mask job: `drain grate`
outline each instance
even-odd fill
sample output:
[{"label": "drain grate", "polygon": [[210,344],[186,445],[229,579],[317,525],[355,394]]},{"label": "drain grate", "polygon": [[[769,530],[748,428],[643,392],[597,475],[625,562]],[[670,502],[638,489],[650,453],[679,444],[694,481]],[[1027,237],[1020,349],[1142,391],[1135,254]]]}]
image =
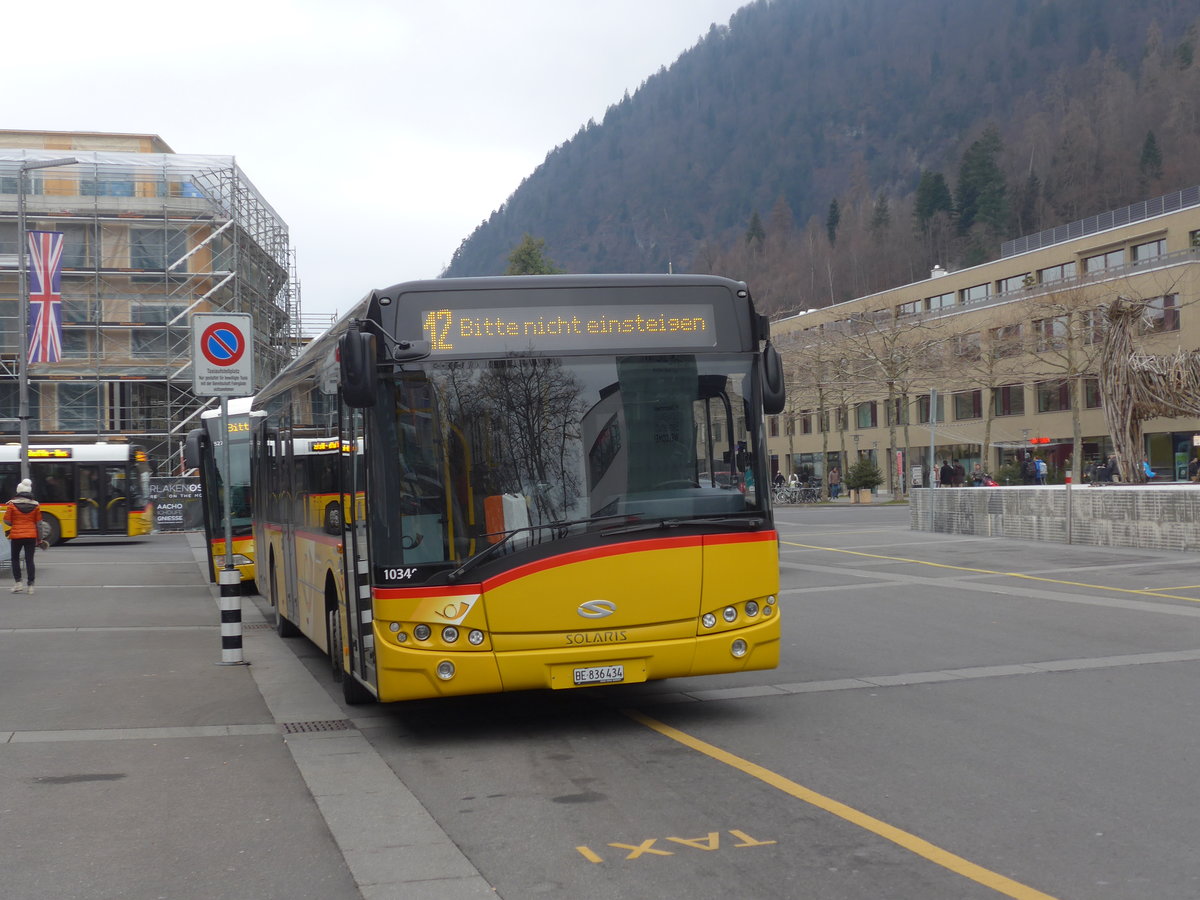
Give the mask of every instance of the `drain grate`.
[{"label": "drain grate", "polygon": [[246,623],[242,625],[243,630],[263,630],[272,629],[274,626],[269,623],[263,622],[257,623]]},{"label": "drain grate", "polygon": [[355,727],[349,719],[332,720],[281,723],[279,727],[284,734],[293,734],[350,730]]}]

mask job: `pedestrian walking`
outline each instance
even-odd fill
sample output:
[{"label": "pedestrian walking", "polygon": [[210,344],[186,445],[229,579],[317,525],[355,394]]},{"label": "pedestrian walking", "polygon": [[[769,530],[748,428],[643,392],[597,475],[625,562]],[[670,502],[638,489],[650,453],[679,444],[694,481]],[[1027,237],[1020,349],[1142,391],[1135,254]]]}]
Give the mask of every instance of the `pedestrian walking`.
[{"label": "pedestrian walking", "polygon": [[829,494],[830,500],[837,500],[839,496],[841,487],[841,475],[839,466],[835,466],[830,469],[828,477]]},{"label": "pedestrian walking", "polygon": [[[7,502],[3,522],[9,527],[8,536],[11,547],[11,562],[14,584],[11,591],[16,594],[27,590],[32,595],[35,591],[35,572],[34,555],[40,537],[39,528],[42,517],[39,503],[33,498],[31,480],[25,479],[18,484],[15,497]],[[24,553],[27,582],[22,577],[21,556]]]}]

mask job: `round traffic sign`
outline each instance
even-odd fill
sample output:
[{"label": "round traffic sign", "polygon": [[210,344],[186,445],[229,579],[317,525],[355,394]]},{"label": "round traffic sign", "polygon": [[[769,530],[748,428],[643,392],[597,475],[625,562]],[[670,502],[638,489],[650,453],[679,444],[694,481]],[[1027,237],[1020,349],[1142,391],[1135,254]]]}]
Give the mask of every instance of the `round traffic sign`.
[{"label": "round traffic sign", "polygon": [[244,355],[247,344],[245,336],[240,328],[230,322],[215,322],[207,327],[201,335],[200,348],[203,355],[209,363],[216,366],[225,367],[236,364]]}]

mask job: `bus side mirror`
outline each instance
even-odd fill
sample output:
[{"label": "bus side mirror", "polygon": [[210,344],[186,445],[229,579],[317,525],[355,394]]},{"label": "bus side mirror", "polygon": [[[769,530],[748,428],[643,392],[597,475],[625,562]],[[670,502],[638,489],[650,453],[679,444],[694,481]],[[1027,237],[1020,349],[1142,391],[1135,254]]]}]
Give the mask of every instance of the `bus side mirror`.
[{"label": "bus side mirror", "polygon": [[377,381],[376,362],[376,339],[374,335],[361,332],[352,327],[340,337],[338,349],[341,385],[343,400],[349,407],[359,409],[373,406],[375,402]]},{"label": "bus side mirror", "polygon": [[777,415],[784,411],[786,403],[786,388],[784,378],[782,361],[779,353],[769,341],[761,357],[762,362],[763,404],[765,415]]}]

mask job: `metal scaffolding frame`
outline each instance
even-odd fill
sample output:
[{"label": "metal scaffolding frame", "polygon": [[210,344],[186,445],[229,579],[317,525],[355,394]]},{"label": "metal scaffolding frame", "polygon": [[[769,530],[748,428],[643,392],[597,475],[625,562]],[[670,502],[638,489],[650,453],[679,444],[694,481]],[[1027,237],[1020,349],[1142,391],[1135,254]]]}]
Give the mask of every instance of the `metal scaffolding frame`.
[{"label": "metal scaffolding frame", "polygon": [[[54,230],[66,233],[62,284],[64,357],[59,363],[30,365],[31,431],[43,440],[94,440],[122,436],[147,446],[161,472],[179,471],[185,434],[209,400],[192,395],[190,314],[198,312],[248,313],[253,316],[256,388],[266,382],[296,354],[301,342],[300,294],[286,225],[231,157],[87,150],[89,135],[78,135],[69,151],[78,164],[29,173],[25,198],[28,230]],[[64,155],[60,144],[54,149],[0,148],[0,435],[16,430],[6,419],[16,407],[16,359],[18,350],[17,171],[22,162]]]}]

